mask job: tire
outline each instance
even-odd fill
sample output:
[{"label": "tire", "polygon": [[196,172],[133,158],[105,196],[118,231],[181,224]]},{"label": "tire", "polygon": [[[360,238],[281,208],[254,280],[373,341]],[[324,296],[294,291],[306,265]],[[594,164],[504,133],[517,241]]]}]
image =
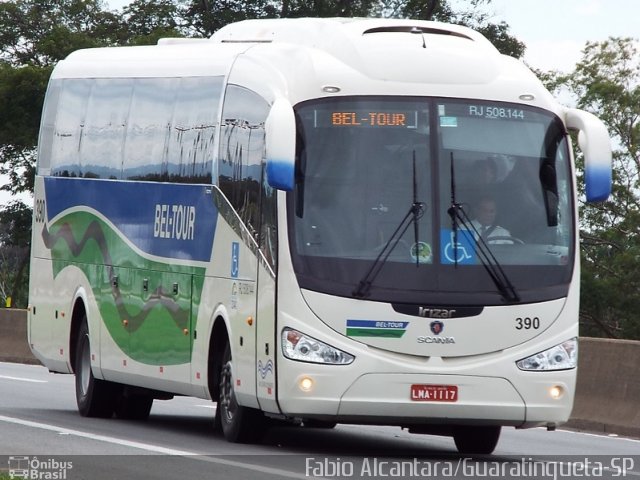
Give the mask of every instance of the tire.
[{"label": "tire", "polygon": [[110,418],[113,416],[117,391],[117,386],[110,382],[94,378],[91,368],[91,356],[89,334],[87,323],[86,314],[81,322],[77,337],[75,361],[74,369],[75,373],[75,387],[78,410],[81,416],[87,417]]},{"label": "tire", "polygon": [[130,394],[128,389],[125,387],[119,395],[117,396],[115,404],[115,414],[117,418],[128,420],[136,420],[140,421],[148,419],[154,398],[148,394]]},{"label": "tire", "polygon": [[240,406],[237,402],[234,391],[233,365],[232,362],[230,345],[227,343],[223,356],[220,375],[219,395],[214,423],[219,421],[222,432],[226,440],[232,443],[247,443],[259,440],[266,429],[266,420],[262,412],[251,408]]},{"label": "tire", "polygon": [[500,436],[501,430],[501,426],[455,426],[453,433],[454,441],[459,453],[464,454],[490,454],[495,450]]}]

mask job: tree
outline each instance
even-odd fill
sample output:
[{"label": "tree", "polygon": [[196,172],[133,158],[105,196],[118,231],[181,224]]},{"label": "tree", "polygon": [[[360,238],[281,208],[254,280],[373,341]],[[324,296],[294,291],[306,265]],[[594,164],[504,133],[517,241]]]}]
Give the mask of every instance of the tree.
[{"label": "tree", "polygon": [[243,1],[215,0],[192,0],[186,11],[186,19],[190,19],[189,24],[194,35],[208,37],[228,23],[247,19],[262,18],[335,17],[364,17],[409,18],[439,21],[461,24],[474,28],[484,34],[502,53],[519,58],[524,54],[525,45],[508,33],[509,27],[505,22],[496,24],[491,22],[491,15],[487,8],[492,0],[468,0],[468,8],[456,11],[448,0],[266,0],[247,0]]},{"label": "tree", "polygon": [[104,3],[100,0],[16,0],[0,3],[0,41],[1,59],[15,66],[29,65],[40,66],[48,66],[62,59],[74,50],[94,46],[116,44],[119,30],[119,20],[117,15],[104,10]]},{"label": "tree", "polygon": [[25,275],[27,269],[29,258],[31,223],[31,208],[20,201],[10,203],[7,207],[0,211],[0,294],[4,303],[8,297],[12,297],[12,305],[25,308],[27,304],[27,275]]},{"label": "tree", "polygon": [[133,45],[156,44],[158,39],[166,37],[180,37],[188,35],[187,20],[188,16],[182,3],[170,0],[135,0],[122,10],[122,24],[126,33],[121,35],[121,42]]},{"label": "tree", "polygon": [[346,0],[329,0],[325,1],[311,0],[283,0],[281,4],[280,12],[279,16],[285,18],[316,17],[365,17],[370,15],[378,2],[375,0],[356,0],[352,1]]},{"label": "tree", "polygon": [[489,9],[492,0],[467,0],[468,7],[455,10],[449,1],[445,0],[382,0],[379,9],[381,16],[388,17],[409,18],[438,21],[463,25],[473,28],[488,38],[501,53],[521,59],[525,51],[525,45],[516,38],[509,34],[509,26],[505,22],[495,23],[491,22],[492,15]]},{"label": "tree", "polygon": [[585,204],[581,206],[582,285],[580,319],[584,334],[640,339],[640,321],[636,318],[640,307],[640,213],[640,58],[636,41],[629,38],[611,38],[603,42],[587,43],[581,60],[573,72],[561,81],[576,97],[578,107],[592,112],[604,121],[613,139],[613,192],[608,201],[598,204]]},{"label": "tree", "polygon": [[6,190],[14,194],[33,191],[35,149],[37,141],[41,112],[47,83],[51,68],[38,66],[26,66],[17,68],[9,65],[0,63],[0,174],[9,176],[10,183],[0,186],[0,190]]},{"label": "tree", "polygon": [[187,7],[185,12],[189,27],[191,31],[191,36],[202,37],[208,37],[227,24],[247,19],[264,18],[276,18],[279,12],[278,5],[272,0],[192,0]]}]

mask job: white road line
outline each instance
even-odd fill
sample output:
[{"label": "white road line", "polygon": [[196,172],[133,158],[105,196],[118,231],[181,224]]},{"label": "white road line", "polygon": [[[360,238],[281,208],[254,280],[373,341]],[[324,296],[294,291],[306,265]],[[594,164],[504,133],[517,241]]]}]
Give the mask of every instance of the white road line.
[{"label": "white road line", "polygon": [[275,476],[308,480],[308,476],[302,474],[276,468],[250,464],[246,463],[213,456],[205,456],[205,454],[163,447],[156,445],[131,441],[113,437],[75,430],[43,423],[30,421],[18,418],[0,415],[0,422],[4,422],[14,424],[55,432],[61,434],[72,435],[93,440],[129,447],[162,454],[186,457],[190,459],[211,463],[225,465],[263,473],[271,474]]},{"label": "white road line", "polygon": [[559,429],[558,432],[568,433],[572,434],[585,436],[596,437],[602,439],[606,439],[618,441],[625,441],[635,443],[640,443],[640,439],[638,439],[616,435],[614,436],[607,433],[593,433],[581,431],[567,430],[563,429]]},{"label": "white road line", "polygon": [[0,379],[4,379],[20,381],[35,383],[48,383],[48,381],[46,380],[42,380],[32,379],[21,377],[16,377],[10,376],[0,375]]},{"label": "white road line", "polygon": [[11,417],[0,415],[0,421],[44,430],[52,431],[61,434],[66,434],[80,437],[144,450],[159,453],[170,455],[189,456],[202,455],[194,452],[172,449],[150,444],[141,443],[92,433],[69,429],[63,427]]}]

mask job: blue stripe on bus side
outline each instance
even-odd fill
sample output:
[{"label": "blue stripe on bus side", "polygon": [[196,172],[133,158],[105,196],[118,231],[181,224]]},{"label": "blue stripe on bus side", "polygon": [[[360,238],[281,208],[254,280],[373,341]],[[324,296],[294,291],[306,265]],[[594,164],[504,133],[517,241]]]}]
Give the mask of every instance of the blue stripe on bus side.
[{"label": "blue stripe on bus side", "polygon": [[48,220],[73,207],[90,208],[100,213],[107,219],[134,245],[145,253],[167,258],[200,261],[210,261],[218,213],[211,194],[212,187],[203,185],[103,180],[53,177],[46,177],[44,181],[47,216]]}]

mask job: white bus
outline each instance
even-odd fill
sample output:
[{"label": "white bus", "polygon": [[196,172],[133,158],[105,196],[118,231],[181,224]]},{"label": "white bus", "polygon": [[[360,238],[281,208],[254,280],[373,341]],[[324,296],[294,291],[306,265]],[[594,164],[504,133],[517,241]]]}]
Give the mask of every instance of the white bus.
[{"label": "white bus", "polygon": [[[554,428],[569,418],[575,391],[577,353],[579,281],[576,178],[569,131],[576,129],[584,157],[587,200],[605,200],[610,191],[610,142],[604,125],[591,114],[560,106],[521,62],[500,54],[482,35],[464,27],[422,21],[370,19],[249,20],[226,26],[208,40],[159,42],[156,46],[90,49],[74,52],[53,70],[46,97],[39,142],[31,264],[29,342],[34,353],[51,372],[74,373],[80,415],[145,419],[154,400],[186,395],[217,401],[215,424],[230,442],[252,441],[275,419],[313,427],[333,427],[336,423],[396,425],[415,433],[452,435],[460,452],[492,453],[503,426]],[[481,203],[494,212],[494,234],[483,239],[473,215]]]}]

